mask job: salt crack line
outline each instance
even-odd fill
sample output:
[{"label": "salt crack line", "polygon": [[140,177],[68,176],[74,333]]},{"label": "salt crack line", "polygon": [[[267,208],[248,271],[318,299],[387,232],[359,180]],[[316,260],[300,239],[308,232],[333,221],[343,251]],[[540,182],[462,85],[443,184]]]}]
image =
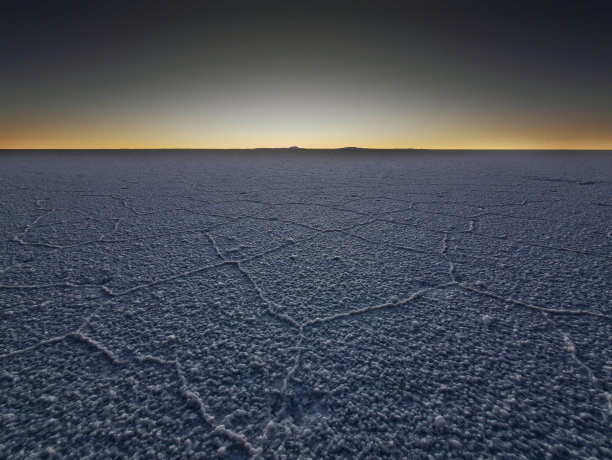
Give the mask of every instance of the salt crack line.
[{"label": "salt crack line", "polygon": [[103,288],[103,285],[93,284],[78,284],[67,282],[63,282],[61,283],[54,283],[35,285],[0,285],[0,289],[7,290],[30,290],[52,288],[62,287],[67,288]]},{"label": "salt crack line", "polygon": [[472,292],[509,303],[525,307],[535,311],[547,313],[554,315],[580,315],[589,316],[611,320],[612,320],[612,316],[600,313],[582,310],[569,310],[555,309],[544,307],[542,307],[526,303],[522,301],[508,298],[502,296],[488,291],[480,290],[464,284],[456,283],[457,286],[467,291]]},{"label": "salt crack line", "polygon": [[[53,249],[65,249],[64,247],[47,243],[35,242],[27,242],[20,238],[18,234],[13,237],[13,241],[25,246],[30,246],[43,247]],[[25,234],[25,230],[22,234],[22,235]]]},{"label": "salt crack line", "polygon": [[294,202],[270,203],[265,203],[274,206],[278,206],[282,207],[290,205],[294,205],[308,207],[306,206],[318,207],[322,207],[330,209],[336,211],[346,212],[347,213],[372,217],[375,217],[371,214],[366,212],[347,209],[331,205],[320,203],[309,203],[305,202],[293,201]]},{"label": "salt crack line", "polygon": [[148,283],[135,286],[124,291],[119,292],[115,292],[106,286],[98,286],[108,295],[112,297],[120,297],[144,289],[157,285],[169,282],[198,273],[227,265],[236,264],[236,261],[224,260],[215,264],[210,264],[203,267],[169,276],[169,277],[158,279]]},{"label": "salt crack line", "polygon": [[58,336],[43,340],[31,346],[21,349],[15,350],[0,356],[0,358],[7,358],[18,355],[27,353],[46,345],[58,343],[70,339],[76,340],[82,342],[99,351],[111,361],[114,365],[122,365],[127,364],[127,361],[118,359],[111,351],[98,342],[92,339],[79,331],[73,331],[60,336]]},{"label": "salt crack line", "polygon": [[[218,213],[202,211],[195,211],[191,209],[182,207],[175,207],[177,206],[169,208],[152,211],[137,211],[135,207],[127,208],[138,217],[143,216],[159,215],[171,213],[178,211],[185,211],[197,215],[202,215],[234,219],[234,217],[230,215],[226,215]],[[251,202],[256,204],[267,205],[267,203],[253,200],[243,199],[238,199],[234,200],[210,201],[199,202],[200,207],[201,206],[225,204],[232,204],[240,202]],[[257,211],[259,212],[266,208],[264,208]]]},{"label": "salt crack line", "polygon": [[559,219],[555,219],[547,218],[532,216],[524,216],[508,214],[501,213],[497,212],[488,211],[478,216],[480,217],[485,216],[493,216],[502,217],[520,220],[534,221],[538,221],[550,223],[557,223],[566,225],[570,226],[572,222]]},{"label": "salt crack line", "polygon": [[79,331],[66,334],[66,339],[70,338],[78,340],[86,344],[100,352],[109,359],[111,363],[117,366],[120,366],[128,364],[128,361],[119,359],[113,352],[100,343]]},{"label": "salt crack line", "polygon": [[162,358],[148,354],[134,353],[134,357],[136,361],[141,362],[149,362],[154,363],[159,365],[170,366],[176,366],[176,361],[172,360],[166,360]]},{"label": "salt crack line", "polygon": [[358,227],[368,225],[376,220],[372,219],[365,222],[357,222],[346,227],[330,228],[319,230],[309,236],[296,240],[291,239],[277,246],[245,258],[239,260],[240,263],[248,262],[259,258],[282,249],[290,245],[299,244],[313,239],[323,234],[328,233],[341,232],[354,229]]},{"label": "salt crack line", "polygon": [[238,408],[223,417],[220,424],[225,426],[226,424],[231,423],[232,419],[237,416],[244,416],[244,417],[248,416],[248,414],[244,409]]},{"label": "salt crack line", "polygon": [[54,337],[47,339],[43,340],[34,345],[21,349],[11,351],[11,352],[0,355],[0,359],[4,358],[8,358],[14,356],[22,354],[27,353],[48,344],[52,344],[60,342],[68,338],[68,334]]},{"label": "salt crack line", "polygon": [[586,251],[558,246],[554,246],[535,243],[530,242],[505,236],[497,235],[489,233],[483,233],[474,231],[469,233],[480,238],[486,238],[507,241],[520,245],[545,249],[563,252],[569,252],[577,254],[603,258],[607,259],[612,258],[612,255],[598,253],[596,252]]},{"label": "salt crack line", "polygon": [[469,220],[468,228],[464,230],[459,231],[459,233],[473,233],[474,231],[475,222],[474,218],[470,217]]},{"label": "salt crack line", "polygon": [[288,219],[284,219],[276,217],[269,217],[254,215],[243,215],[235,216],[219,214],[197,213],[189,211],[196,214],[206,215],[210,215],[216,217],[222,217],[230,220],[233,222],[224,222],[219,226],[228,225],[236,221],[245,220],[254,220],[268,222],[279,222],[297,226],[305,228],[314,231],[320,231],[323,229],[316,227],[300,222],[295,221]]},{"label": "salt crack line", "polygon": [[438,254],[433,251],[427,251],[405,246],[397,245],[385,242],[371,240],[361,236],[339,229],[335,229],[334,231],[365,242],[371,244],[386,246],[391,248],[403,250],[409,252],[432,255]]},{"label": "salt crack line", "polygon": [[269,420],[261,434],[257,437],[261,441],[262,447],[266,442],[270,432],[274,427],[277,420],[282,420],[282,417],[286,414],[288,406],[287,395],[287,391],[289,383],[301,365],[303,350],[302,343],[305,338],[304,331],[304,327],[303,325],[299,327],[299,338],[295,348],[297,349],[297,353],[294,359],[294,365],[290,368],[285,377],[279,391],[279,396],[282,402],[281,409]]},{"label": "salt crack line", "polygon": [[91,240],[86,241],[69,245],[59,245],[50,243],[38,242],[29,242],[22,239],[17,235],[13,237],[13,241],[25,246],[33,246],[59,250],[76,248],[81,247],[88,245],[104,243],[114,243],[119,241],[117,240],[107,240],[103,239]]},{"label": "salt crack line", "polygon": [[282,320],[288,323],[297,328],[300,328],[300,324],[294,319],[290,316],[286,314],[277,312],[275,309],[283,309],[282,305],[279,304],[267,298],[261,288],[256,282],[253,278],[249,271],[244,268],[241,264],[241,262],[236,262],[236,266],[240,272],[244,274],[244,275],[255,290],[259,298],[266,304],[268,313],[273,316]]},{"label": "salt crack line", "polygon": [[445,232],[440,251],[440,255],[449,263],[449,268],[448,273],[451,283],[455,284],[457,282],[456,277],[455,270],[455,266],[453,262],[450,258],[447,253],[448,247],[448,232]]},{"label": "salt crack line", "polygon": [[250,443],[245,435],[226,428],[225,425],[218,425],[215,420],[214,417],[206,412],[206,407],[200,396],[194,391],[189,388],[185,377],[179,362],[176,360],[172,362],[174,365],[179,379],[182,396],[194,402],[198,408],[198,411],[203,420],[212,427],[214,433],[221,434],[242,446],[251,456],[256,457],[262,456],[262,448],[256,448]]},{"label": "salt crack line", "polygon": [[87,197],[98,197],[111,198],[121,202],[124,208],[128,209],[129,210],[133,210],[128,204],[126,199],[114,194],[96,194],[84,192],[80,192],[78,196]]},{"label": "salt crack line", "polygon": [[[236,215],[226,214],[215,212],[195,210],[188,208],[176,208],[177,212],[179,210],[187,212],[194,215],[210,217],[215,217],[225,219],[229,219],[231,222],[224,222],[220,225],[225,225],[244,219],[248,219],[271,220],[268,218],[260,217],[255,214],[246,214]],[[214,204],[219,204],[211,202],[203,205]],[[264,208],[258,212],[266,210],[268,208]]]},{"label": "salt crack line", "polygon": [[447,243],[448,241],[448,233],[446,232],[445,231],[444,235],[439,253],[444,256],[446,256],[447,251],[448,247]]},{"label": "salt crack line", "polygon": [[280,250],[288,246],[305,242],[310,240],[318,236],[324,232],[324,230],[321,230],[309,236],[302,239],[296,240],[292,239],[272,248],[253,255],[239,260],[242,263],[251,261],[265,256]]},{"label": "salt crack line", "polygon": [[390,223],[396,225],[407,227],[415,228],[426,231],[439,234],[443,234],[448,233],[448,230],[441,230],[415,224],[410,222],[404,221],[395,220],[387,219],[382,219],[378,217],[374,220],[378,222]]},{"label": "salt crack line", "polygon": [[604,416],[607,422],[608,416],[612,415],[612,394],[606,391],[600,380],[595,375],[591,368],[579,358],[577,349],[569,334],[561,329],[556,322],[551,319],[547,313],[543,312],[544,315],[547,321],[551,323],[554,328],[560,333],[564,341],[566,350],[567,350],[573,360],[578,364],[580,368],[584,369],[591,384],[596,388],[601,391],[603,396],[606,401],[606,408],[608,413]]},{"label": "salt crack line", "polygon": [[120,218],[116,218],[111,220],[114,220],[114,224],[113,229],[111,233],[111,234],[115,234],[118,230],[119,224],[121,220]]},{"label": "salt crack line", "polygon": [[[67,245],[63,245],[40,242],[29,242],[24,240],[17,235],[12,239],[22,245],[29,246],[34,246],[60,250],[76,248],[96,244],[108,244],[129,242],[160,238],[182,234],[189,234],[206,233],[210,228],[196,228],[170,232],[127,238],[117,238],[111,239],[107,237],[103,237],[95,240],[91,240]],[[116,232],[119,224],[119,220],[116,220],[112,234]]]},{"label": "salt crack line", "polygon": [[550,204],[557,203],[561,201],[560,199],[538,200],[531,200],[525,199],[520,202],[503,203],[493,204],[488,204],[485,208],[499,207],[520,206],[525,206],[532,203],[545,203]]},{"label": "salt crack line", "polygon": [[307,321],[300,326],[304,328],[318,324],[330,322],[340,319],[375,311],[390,308],[400,307],[408,304],[427,293],[432,291],[444,289],[458,284],[454,282],[448,282],[432,287],[419,290],[415,292],[406,298],[395,302],[388,302],[376,305],[363,307],[358,309],[351,310],[325,317],[318,317],[311,320]]},{"label": "salt crack line", "polygon": [[453,284],[455,284],[457,283],[455,270],[455,264],[449,259],[448,258],[449,266],[449,276]]},{"label": "salt crack line", "polygon": [[[293,377],[299,368],[301,363],[302,358],[303,350],[302,344],[305,337],[304,334],[304,326],[300,326],[299,333],[299,338],[295,348],[298,350],[294,359],[294,364],[286,375],[283,381],[280,391],[280,395],[282,402],[282,406],[278,413],[276,417],[277,419],[281,418],[286,412],[288,407],[287,396],[287,390],[290,381]],[[267,437],[267,433],[263,433],[262,437]]]},{"label": "salt crack line", "polygon": [[[466,218],[466,216],[464,215],[451,213],[447,213],[439,211],[433,211],[416,207],[412,208],[411,209],[411,210],[418,213],[418,212],[426,214],[437,215],[441,215],[447,217],[451,217]],[[415,202],[416,205],[421,204],[430,204],[430,202]]]},{"label": "salt crack line", "polygon": [[139,241],[148,239],[152,239],[170,236],[185,234],[190,234],[205,233],[210,230],[210,226],[205,228],[195,228],[191,229],[179,230],[169,232],[140,236],[127,238],[105,239],[101,239],[97,241],[104,243],[115,243],[126,242]]},{"label": "salt crack line", "polygon": [[49,208],[45,208],[44,205],[41,204],[41,202],[46,200],[48,199],[38,199],[40,200],[36,200],[35,203],[38,209],[43,210],[41,211],[52,212],[56,210]]},{"label": "salt crack line", "polygon": [[13,269],[15,269],[26,265],[26,263],[17,263],[6,267],[0,268],[0,274],[3,274]]},{"label": "salt crack line", "polygon": [[213,236],[208,232],[205,232],[205,235],[208,239],[213,247],[215,251],[217,256],[223,261],[227,261],[227,260],[223,255]]},{"label": "salt crack line", "polygon": [[382,216],[388,215],[401,212],[412,211],[414,210],[414,202],[409,202],[409,206],[406,208],[402,208],[398,209],[379,212],[372,215],[372,216],[376,218]]},{"label": "salt crack line", "polygon": [[69,332],[63,335],[44,340],[34,345],[18,350],[16,350],[0,356],[0,358],[9,357],[15,355],[30,352],[42,346],[59,342],[71,338],[84,341],[103,352],[110,360],[116,364],[120,363],[120,361],[114,357],[114,354],[100,344],[94,341],[81,332],[82,329],[90,324],[92,319],[100,309],[108,305],[110,302],[103,302],[88,315],[83,320],[77,329],[74,331]]},{"label": "salt crack line", "polygon": [[85,327],[89,326],[94,318],[97,317],[97,313],[103,308],[111,304],[111,301],[105,301],[107,302],[103,302],[99,305],[84,318],[79,326],[76,330],[77,333],[80,333]]}]

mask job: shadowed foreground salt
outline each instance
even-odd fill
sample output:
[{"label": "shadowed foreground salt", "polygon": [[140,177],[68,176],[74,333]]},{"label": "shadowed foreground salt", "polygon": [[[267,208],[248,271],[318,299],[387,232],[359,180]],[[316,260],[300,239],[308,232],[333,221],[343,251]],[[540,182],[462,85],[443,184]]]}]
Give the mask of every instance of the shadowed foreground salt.
[{"label": "shadowed foreground salt", "polygon": [[274,154],[265,152],[189,155],[170,152],[166,155],[104,156],[6,156],[0,159],[0,255],[0,456],[17,458],[31,455],[88,456],[289,457],[491,457],[612,457],[610,422],[612,414],[612,156],[521,153],[373,155]]}]

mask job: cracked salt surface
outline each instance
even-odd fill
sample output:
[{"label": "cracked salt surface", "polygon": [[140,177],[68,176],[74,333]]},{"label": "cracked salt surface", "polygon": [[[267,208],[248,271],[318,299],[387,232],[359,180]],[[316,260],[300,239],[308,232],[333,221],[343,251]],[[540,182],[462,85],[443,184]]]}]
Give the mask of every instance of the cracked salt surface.
[{"label": "cracked salt surface", "polygon": [[585,153],[575,157],[528,154],[389,155],[344,157],[313,155],[170,155],[88,157],[5,155],[0,172],[0,456],[141,457],[307,458],[438,457],[612,457],[612,157]]}]

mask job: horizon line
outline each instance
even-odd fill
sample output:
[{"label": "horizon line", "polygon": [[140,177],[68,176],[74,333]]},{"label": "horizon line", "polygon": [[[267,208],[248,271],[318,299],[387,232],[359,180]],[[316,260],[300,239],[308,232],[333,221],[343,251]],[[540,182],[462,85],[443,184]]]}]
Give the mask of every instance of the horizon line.
[{"label": "horizon line", "polygon": [[77,147],[63,148],[52,147],[48,148],[32,148],[24,147],[10,148],[0,147],[0,151],[23,151],[27,150],[38,151],[47,151],[52,150],[56,151],[103,150],[180,150],[193,151],[206,150],[210,151],[249,150],[288,150],[292,151],[307,150],[324,150],[347,151],[402,151],[590,151],[597,152],[612,151],[612,147],[608,148],[499,148],[429,148],[407,147],[383,147],[379,148],[375,147],[299,147],[293,146],[291,147],[225,147],[221,148],[213,147],[119,147],[107,148],[85,147],[81,148]]}]

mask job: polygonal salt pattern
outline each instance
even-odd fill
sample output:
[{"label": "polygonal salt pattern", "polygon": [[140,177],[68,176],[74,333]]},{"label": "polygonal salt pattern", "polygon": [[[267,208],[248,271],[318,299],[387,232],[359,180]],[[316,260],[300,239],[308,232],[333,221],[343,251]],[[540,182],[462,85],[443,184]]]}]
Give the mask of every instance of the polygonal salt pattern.
[{"label": "polygonal salt pattern", "polygon": [[448,264],[441,256],[409,251],[400,251],[395,247],[373,243],[339,232],[326,232],[307,241],[287,246],[260,258],[245,262],[243,266],[251,272],[267,298],[282,306],[282,311],[300,322],[406,298],[416,290],[433,287],[448,281]]},{"label": "polygonal salt pattern", "polygon": [[607,314],[612,313],[609,296],[612,291],[612,259],[565,251],[528,245],[517,242],[483,237],[479,235],[466,233],[454,235],[448,241],[448,255],[455,265],[458,281],[517,300],[553,308],[587,310]]},{"label": "polygonal salt pattern", "polygon": [[136,155],[6,155],[0,174],[0,457],[174,457],[207,458],[460,457],[610,457],[612,296],[611,159],[603,155],[549,156],[532,153],[468,153],[343,155],[315,152],[287,156],[261,153],[140,153]]},{"label": "polygonal salt pattern", "polygon": [[34,346],[40,342],[59,337],[76,330],[82,325],[84,321],[108,300],[102,296],[97,288],[85,288],[73,289],[62,287],[50,287],[39,289],[0,289],[0,304],[2,308],[0,315],[1,328],[0,339],[0,355],[9,354],[14,351]]},{"label": "polygonal salt pattern", "polygon": [[297,455],[305,445],[310,447],[306,454],[318,457],[343,456],[381,456],[420,458],[442,452],[452,456],[489,457],[510,452],[527,457],[553,451],[559,455],[572,456],[580,452],[594,456],[601,456],[611,448],[602,393],[590,385],[588,377],[580,373],[579,365],[567,359],[567,352],[555,329],[540,313],[508,306],[497,300],[475,298],[455,289],[399,307],[322,324],[305,331],[301,366],[290,385],[286,417],[274,426],[267,448],[278,454]]},{"label": "polygonal salt pattern", "polygon": [[21,354],[4,359],[0,382],[0,417],[1,431],[0,456],[18,458],[30,456],[43,457],[166,457],[188,456],[196,458],[208,458],[210,453],[222,449],[243,457],[244,451],[204,422],[194,401],[186,397],[173,367],[152,362],[144,362],[119,365],[114,364],[101,352],[81,340],[69,339],[62,342],[43,346],[27,354]]}]

